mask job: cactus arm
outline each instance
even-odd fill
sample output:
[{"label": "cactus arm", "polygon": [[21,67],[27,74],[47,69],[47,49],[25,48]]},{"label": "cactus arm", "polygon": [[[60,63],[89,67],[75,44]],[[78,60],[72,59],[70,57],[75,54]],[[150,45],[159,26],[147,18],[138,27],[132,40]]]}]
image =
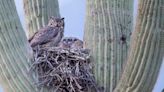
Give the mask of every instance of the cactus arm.
[{"label": "cactus arm", "polygon": [[0,9],[1,7],[0,14],[0,72],[0,79],[4,88],[5,91],[10,92],[36,92],[36,88],[35,87],[31,82],[33,80],[31,76],[30,78],[28,75],[28,70],[30,66],[30,64],[28,55],[28,48],[27,39],[20,22],[16,9],[15,5],[14,0],[0,0]]},{"label": "cactus arm", "polygon": [[[130,39],[130,35],[132,28],[132,24],[133,4],[133,0],[100,0],[102,1],[94,0],[87,0],[87,4],[86,21],[84,35],[84,47],[91,49],[91,51],[93,59],[95,65],[94,68],[94,72],[96,79],[99,84],[99,85],[103,86],[105,90],[103,91],[108,92],[112,92],[113,90],[116,86],[120,78],[124,63],[125,63],[128,49],[128,44]],[[126,41],[123,45],[120,40],[120,39],[122,35],[126,35]]]},{"label": "cactus arm", "polygon": [[130,45],[130,50],[128,58],[126,67],[125,68],[121,79],[114,92],[152,92],[152,90],[155,84],[157,78],[161,63],[162,63],[162,59],[164,55],[164,25],[162,25],[164,17],[163,14],[163,9],[164,4],[163,0],[146,0],[148,1],[139,0],[139,6],[137,20],[136,24],[135,29],[132,35],[132,39]]}]

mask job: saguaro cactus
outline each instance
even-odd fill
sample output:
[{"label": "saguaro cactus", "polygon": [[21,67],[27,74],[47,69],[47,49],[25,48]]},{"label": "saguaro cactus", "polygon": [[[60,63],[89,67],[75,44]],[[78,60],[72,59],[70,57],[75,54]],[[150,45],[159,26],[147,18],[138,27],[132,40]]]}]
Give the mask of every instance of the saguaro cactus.
[{"label": "saguaro cactus", "polygon": [[[84,40],[85,40],[85,47],[90,48],[92,52],[93,59],[95,62],[94,73],[99,84],[104,87],[104,91],[109,92],[128,92],[151,92],[155,83],[162,60],[164,53],[164,1],[162,0],[139,0],[139,7],[138,12],[137,21],[134,32],[132,33],[132,37],[130,45],[129,54],[126,61],[127,52],[128,48],[128,43],[130,36],[132,28],[132,8],[133,0],[87,0],[87,15]],[[28,51],[29,47],[28,46],[27,39],[20,23],[13,0],[0,0],[0,81],[5,91],[10,92],[36,92],[37,90],[35,86],[30,81],[34,79],[27,75],[30,65]],[[30,18],[26,18],[29,20],[32,18],[35,19],[28,25],[33,25],[34,29],[38,28],[45,23],[48,18],[45,11],[41,13],[44,18],[38,19],[36,18],[30,17],[38,14],[35,10],[35,5],[36,4],[38,8],[36,10],[40,11],[44,11],[43,7],[37,5],[42,5],[44,0],[35,0],[38,2],[34,4],[35,1],[25,1],[31,4],[27,4],[26,8],[29,13]],[[53,90],[42,88],[42,92],[53,92]],[[122,72],[123,66],[126,62],[127,63],[123,73]],[[58,7],[55,14],[58,14]],[[123,74],[120,80],[121,73]],[[34,8],[28,8],[32,6]],[[30,33],[33,34],[32,30]]]},{"label": "saguaro cactus", "polygon": [[23,0],[24,4],[24,8],[26,19],[26,24],[27,30],[29,34],[29,38],[30,37],[39,29],[47,24],[48,20],[48,18],[52,17],[50,16],[60,17],[59,11],[58,0]]},{"label": "saguaro cactus", "polygon": [[133,32],[131,41],[130,45],[130,51],[128,57],[127,64],[125,68],[121,79],[117,87],[114,92],[152,92],[152,90],[156,81],[160,66],[162,62],[162,58],[164,55],[164,6],[164,1],[162,0],[149,0],[145,1],[143,0],[139,0],[139,6],[137,20],[134,32]]},{"label": "saguaro cactus", "polygon": [[14,0],[0,0],[0,80],[5,91],[8,92],[36,92],[36,90],[35,86],[31,83],[32,79],[32,78],[27,75],[30,64],[27,51],[28,50],[27,39],[24,32],[19,19],[14,2]]},{"label": "saguaro cactus", "polygon": [[[85,47],[90,48],[92,52],[93,60],[95,64],[94,72],[99,85],[104,86],[106,92],[121,92],[151,92],[154,86],[162,60],[164,53],[164,24],[163,20],[164,14],[163,9],[164,11],[164,2],[161,0],[139,0],[138,16],[136,20],[137,22],[135,26],[135,31],[132,33],[133,35],[131,40],[129,54],[126,61],[127,49],[123,48],[124,44],[122,45],[119,44],[120,40],[123,44],[129,37],[129,32],[131,35],[132,25],[130,22],[132,22],[132,17],[129,17],[129,14],[132,14],[132,5],[133,1],[129,0],[112,0],[100,1],[88,0],[87,7],[87,14],[84,39],[85,43]],[[122,72],[123,72],[122,76],[119,82],[118,81]],[[121,12],[117,13],[118,10],[122,10]],[[122,68],[124,63],[126,66]],[[127,28],[124,31],[123,28]],[[125,69],[124,72],[121,69]],[[129,24],[130,26],[125,27]],[[117,89],[114,90],[115,86]],[[125,13],[128,9],[129,11]],[[124,35],[126,36],[119,36]],[[117,87],[116,86],[117,83]]]},{"label": "saguaro cactus", "polygon": [[132,18],[133,10],[133,0],[87,0],[87,10],[86,23],[84,37],[85,47],[91,49],[92,54],[94,63],[95,64],[94,71],[95,76],[97,81],[99,85],[103,86],[105,90],[103,91],[108,92],[113,92],[113,90],[116,86],[117,83],[120,78],[124,63],[126,59],[128,47],[129,47],[129,44],[128,44],[132,29],[133,17]]}]

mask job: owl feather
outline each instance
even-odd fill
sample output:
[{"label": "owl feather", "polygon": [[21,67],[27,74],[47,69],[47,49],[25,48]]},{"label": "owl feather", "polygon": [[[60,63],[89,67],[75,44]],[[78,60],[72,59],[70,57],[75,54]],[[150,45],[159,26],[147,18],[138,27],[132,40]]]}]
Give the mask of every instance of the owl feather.
[{"label": "owl feather", "polygon": [[34,47],[38,45],[41,45],[52,42],[53,43],[54,41],[54,46],[56,43],[56,46],[59,41],[60,43],[61,38],[62,40],[64,29],[64,23],[63,18],[61,19],[52,17],[49,21],[48,25],[46,27],[42,28],[32,36],[29,40],[31,47]]}]

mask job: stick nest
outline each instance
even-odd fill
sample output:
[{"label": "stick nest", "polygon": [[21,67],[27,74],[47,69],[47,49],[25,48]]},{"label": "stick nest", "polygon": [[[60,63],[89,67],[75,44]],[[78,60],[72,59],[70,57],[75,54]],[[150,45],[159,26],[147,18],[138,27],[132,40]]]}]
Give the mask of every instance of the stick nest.
[{"label": "stick nest", "polygon": [[97,90],[96,84],[91,69],[92,71],[92,64],[90,60],[90,55],[88,50],[84,49],[75,49],[77,50],[71,49],[66,49],[55,47],[43,48],[37,47],[37,48],[34,52],[34,61],[31,67],[31,70],[35,71],[36,74],[37,72],[37,78],[36,85],[39,87],[48,87],[53,88],[57,91],[55,92],[86,92],[92,89],[93,90]]}]

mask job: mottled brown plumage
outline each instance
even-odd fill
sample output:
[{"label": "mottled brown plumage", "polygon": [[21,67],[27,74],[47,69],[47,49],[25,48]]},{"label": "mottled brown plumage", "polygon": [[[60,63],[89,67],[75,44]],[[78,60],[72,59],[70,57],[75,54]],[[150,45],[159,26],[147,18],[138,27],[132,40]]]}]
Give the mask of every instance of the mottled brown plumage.
[{"label": "mottled brown plumage", "polygon": [[82,41],[79,39],[75,39],[71,46],[71,48],[79,49],[83,48],[83,41]]},{"label": "mottled brown plumage", "polygon": [[38,45],[43,45],[43,44],[47,46],[55,46],[59,43],[63,36],[64,28],[64,18],[59,18],[51,17],[51,19],[49,21],[48,25],[46,27],[42,28],[35,33],[29,40],[31,47],[34,47]]},{"label": "mottled brown plumage", "polygon": [[62,40],[58,45],[58,47],[64,48],[68,48],[77,49],[83,48],[83,41],[80,40],[80,39],[73,37],[66,37],[62,39]]}]

